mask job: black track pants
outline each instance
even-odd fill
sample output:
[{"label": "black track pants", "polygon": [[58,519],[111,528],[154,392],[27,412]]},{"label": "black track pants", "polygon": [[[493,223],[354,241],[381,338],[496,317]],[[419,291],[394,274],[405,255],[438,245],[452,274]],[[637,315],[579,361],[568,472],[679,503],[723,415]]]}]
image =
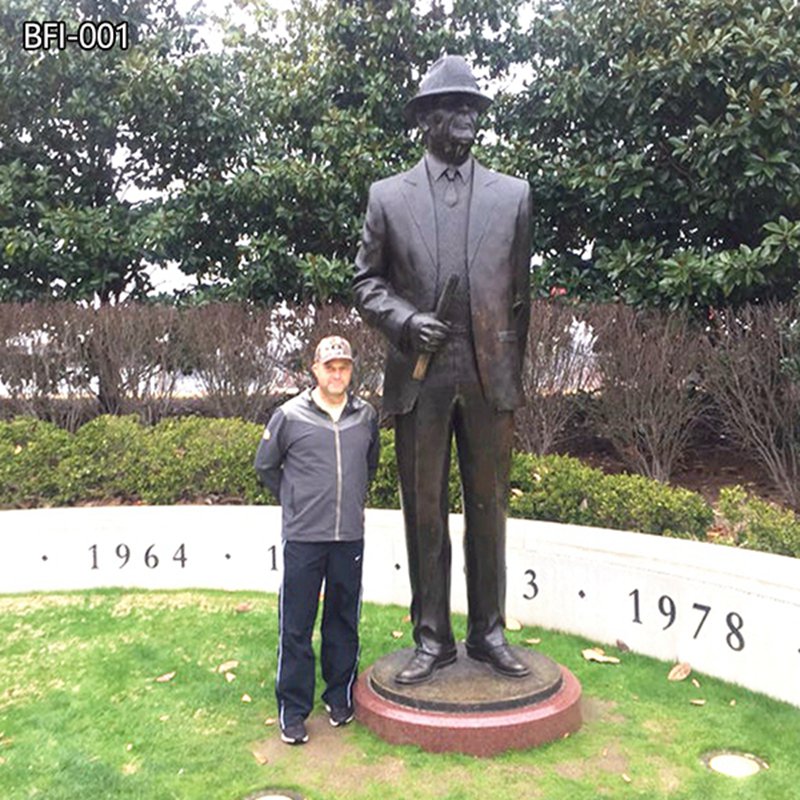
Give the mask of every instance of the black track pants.
[{"label": "black track pants", "polygon": [[283,577],[279,598],[279,637],[276,694],[281,725],[285,726],[298,718],[305,719],[310,713],[314,704],[315,664],[311,640],[323,581],[325,595],[321,628],[321,666],[326,688],[323,694],[323,701],[332,707],[352,706],[352,689],[357,673],[359,649],[358,628],[361,603],[361,586],[363,555],[363,540],[335,542],[308,542],[286,541],[283,547]]}]

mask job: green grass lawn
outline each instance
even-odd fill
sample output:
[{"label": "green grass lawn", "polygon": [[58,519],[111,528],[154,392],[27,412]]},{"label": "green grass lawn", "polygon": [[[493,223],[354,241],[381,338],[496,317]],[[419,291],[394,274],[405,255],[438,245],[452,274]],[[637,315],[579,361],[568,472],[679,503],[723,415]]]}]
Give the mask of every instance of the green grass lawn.
[{"label": "green grass lawn", "polygon": [[[538,649],[573,670],[583,685],[585,724],[579,733],[541,748],[483,760],[461,755],[431,755],[413,747],[391,747],[358,724],[333,730],[320,703],[309,721],[310,744],[292,748],[279,742],[273,688],[276,642],[276,597],[262,594],[208,592],[137,592],[109,590],[82,593],[0,596],[0,798],[62,800],[125,798],[140,800],[235,800],[265,787],[292,789],[313,800],[490,799],[592,800],[606,798],[791,800],[800,796],[800,710],[703,675],[677,683],[666,680],[670,664],[605,648],[622,658],[619,666],[585,662],[580,651],[591,643],[580,638],[532,628],[508,634],[514,643],[541,637]],[[395,648],[411,645],[405,609],[366,604],[362,620],[364,666]],[[743,781],[712,774],[699,761],[705,751],[732,747],[759,755],[771,769]]]}]

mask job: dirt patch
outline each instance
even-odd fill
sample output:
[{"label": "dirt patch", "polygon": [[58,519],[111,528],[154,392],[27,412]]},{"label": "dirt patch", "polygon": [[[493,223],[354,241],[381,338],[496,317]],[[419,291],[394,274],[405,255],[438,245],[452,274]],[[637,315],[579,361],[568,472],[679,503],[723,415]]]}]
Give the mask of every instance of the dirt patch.
[{"label": "dirt patch", "polygon": [[[451,796],[455,785],[468,797],[478,796],[476,787],[470,787],[469,773],[457,765],[440,764],[435,769],[416,766],[412,751],[401,750],[401,756],[388,755],[376,756],[365,753],[359,745],[354,729],[335,729],[329,726],[324,715],[315,713],[307,722],[309,742],[301,747],[290,747],[280,741],[277,727],[271,729],[269,737],[256,743],[252,749],[253,756],[266,770],[280,768],[280,772],[296,776],[307,790],[324,792],[335,779],[338,794],[360,797],[381,786],[393,789],[413,786],[415,797],[426,800]],[[518,787],[520,794],[530,800],[540,800],[543,796],[535,786],[535,780],[543,776],[543,770],[535,765],[513,765],[485,760],[482,778],[490,782],[501,782],[506,787]]]},{"label": "dirt patch", "polygon": [[660,757],[650,757],[649,762],[657,772],[659,783],[659,788],[668,796],[677,791],[684,785],[684,780],[688,779],[691,773],[691,769],[685,768],[681,771],[679,768]]},{"label": "dirt patch", "polygon": [[616,701],[607,701],[597,698],[584,696],[581,700],[581,708],[584,725],[619,723],[623,723],[627,720],[623,715],[615,713],[617,706]]},{"label": "dirt patch", "polygon": [[592,757],[574,761],[563,762],[555,766],[555,771],[562,777],[575,780],[581,780],[590,775],[594,775],[602,772],[623,775],[629,771],[629,760],[622,750],[618,741],[614,739],[602,745]]},{"label": "dirt patch", "polygon": [[303,746],[291,747],[282,742],[277,727],[272,728],[269,737],[256,743],[252,748],[253,756],[266,767],[283,766],[289,774],[302,775],[302,783],[309,788],[324,789],[335,778],[337,789],[343,796],[350,794],[356,795],[366,785],[380,783],[396,786],[401,783],[406,772],[406,765],[402,759],[391,756],[369,759],[353,742],[352,730],[334,729],[329,725],[326,716],[314,714],[307,722],[309,742]]}]

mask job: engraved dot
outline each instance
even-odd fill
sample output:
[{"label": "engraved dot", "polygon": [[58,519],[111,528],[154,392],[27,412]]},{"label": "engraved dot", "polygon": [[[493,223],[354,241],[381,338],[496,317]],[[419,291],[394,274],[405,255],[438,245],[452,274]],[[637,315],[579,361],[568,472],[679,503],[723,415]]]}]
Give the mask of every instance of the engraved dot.
[{"label": "engraved dot", "polygon": [[48,557],[47,555],[43,555],[42,557],[42,561],[48,561]]},{"label": "engraved dot", "polygon": [[585,598],[586,594],[583,590],[580,590],[579,593],[578,592],[580,598],[583,599]]},{"label": "engraved dot", "polygon": [[225,557],[228,561],[229,560],[232,558],[231,554],[227,553],[226,552]]},{"label": "engraved dot", "polygon": [[394,565],[396,570],[401,570],[401,565],[398,563],[397,563]]}]

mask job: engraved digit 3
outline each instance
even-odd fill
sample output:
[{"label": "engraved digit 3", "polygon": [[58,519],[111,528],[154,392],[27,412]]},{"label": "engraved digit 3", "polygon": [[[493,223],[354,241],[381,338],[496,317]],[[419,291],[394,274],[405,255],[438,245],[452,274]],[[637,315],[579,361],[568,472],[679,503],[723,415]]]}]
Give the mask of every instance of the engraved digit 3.
[{"label": "engraved digit 3", "polygon": [[536,580],[536,571],[529,569],[524,572],[529,579],[526,585],[530,587],[531,591],[529,595],[528,593],[523,594],[523,598],[527,600],[532,600],[538,595],[539,589]]}]

